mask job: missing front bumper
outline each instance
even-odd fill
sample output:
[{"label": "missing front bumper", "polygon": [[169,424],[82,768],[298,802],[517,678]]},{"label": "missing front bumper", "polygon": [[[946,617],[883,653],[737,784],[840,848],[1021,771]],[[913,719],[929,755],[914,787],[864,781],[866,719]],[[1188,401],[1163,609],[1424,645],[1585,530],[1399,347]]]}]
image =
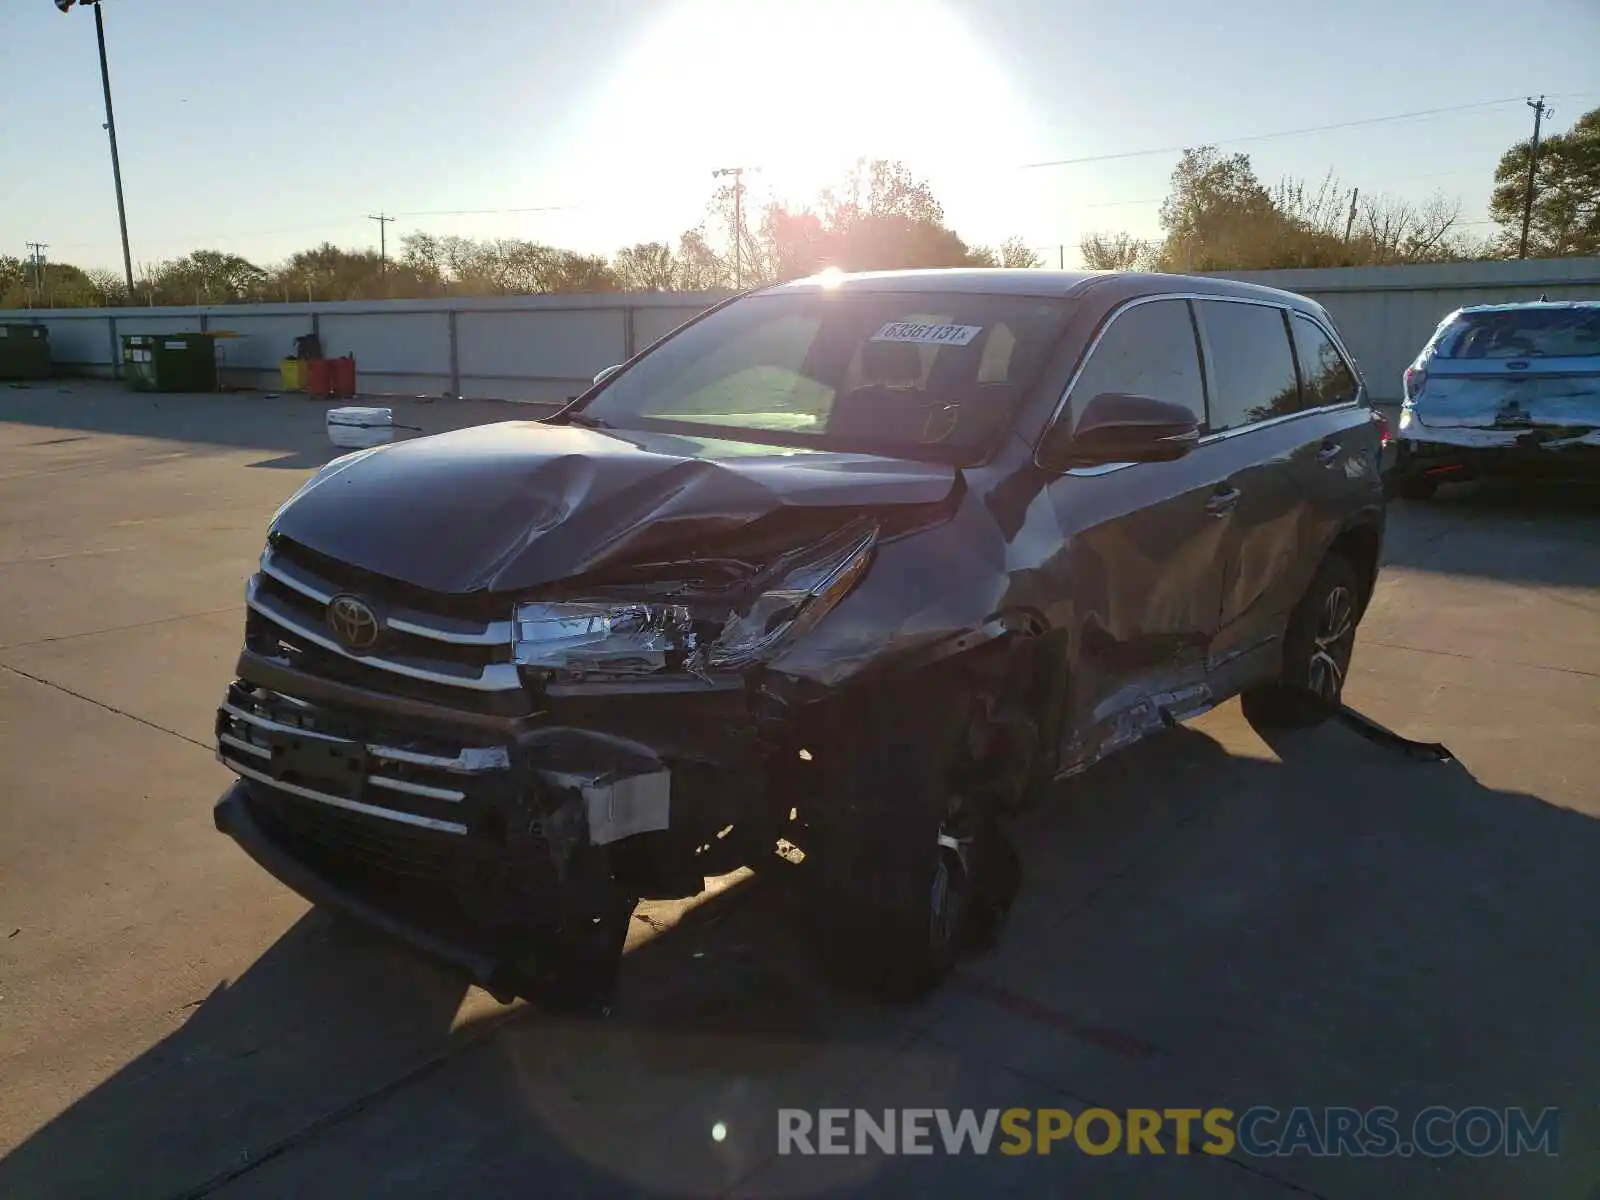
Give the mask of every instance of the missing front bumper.
[{"label": "missing front bumper", "polygon": [[270,814],[270,802],[243,780],[230,788],[214,806],[214,824],[269,874],[318,907],[354,919],[463,975],[505,1003],[517,997],[563,1012],[605,1013],[614,999],[619,963],[635,901],[607,885],[606,879],[586,871],[568,881],[585,902],[590,918],[564,929],[542,924],[494,926],[473,918],[453,902],[448,891],[316,854]]}]

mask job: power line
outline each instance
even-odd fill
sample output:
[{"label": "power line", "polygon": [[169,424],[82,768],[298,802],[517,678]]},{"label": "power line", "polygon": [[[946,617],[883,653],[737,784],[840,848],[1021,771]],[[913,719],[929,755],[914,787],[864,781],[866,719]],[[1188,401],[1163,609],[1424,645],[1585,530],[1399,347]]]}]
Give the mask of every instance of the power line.
[{"label": "power line", "polygon": [[1207,139],[1184,146],[1172,146],[1023,164],[1020,169],[1026,170],[1057,166],[1075,165],[1184,152],[1199,144],[1214,145],[1227,145],[1305,135],[1499,106],[1524,100],[1521,96],[1403,113],[1338,123],[1224,139]]},{"label": "power line", "polygon": [[550,206],[499,208],[457,210],[435,210],[404,212],[395,215],[408,218],[417,217],[485,215],[536,213],[571,211],[592,207],[590,204],[566,204]]},{"label": "power line", "polygon": [[[1331,131],[1489,108],[1526,100],[1523,96],[1469,103],[1227,139],[1203,139],[1195,144],[1225,145],[1309,135]],[[414,210],[366,218],[381,221],[380,231],[397,218],[510,215],[567,212],[605,207],[604,201],[547,205],[444,210]],[[173,246],[268,236],[342,226],[357,218],[352,217],[290,227],[198,235],[165,243]],[[1027,170],[1181,153],[1193,146],[1171,146],[1022,164],[1018,169]],[[1151,197],[1075,206],[1083,210],[1160,204],[1165,197]],[[1464,169],[1407,177],[1411,179],[1430,178],[1466,173]],[[1588,96],[1596,92],[1567,92],[1550,94],[1561,97]],[[63,245],[81,248],[100,243],[78,242]],[[756,168],[731,168],[717,173],[727,174]],[[742,201],[742,187],[735,190]]]}]

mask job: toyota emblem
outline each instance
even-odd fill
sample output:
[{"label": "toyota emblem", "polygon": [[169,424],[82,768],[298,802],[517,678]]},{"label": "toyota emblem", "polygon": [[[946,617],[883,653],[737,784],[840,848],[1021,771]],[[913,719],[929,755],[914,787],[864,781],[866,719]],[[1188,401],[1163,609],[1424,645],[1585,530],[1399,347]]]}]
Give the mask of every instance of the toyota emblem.
[{"label": "toyota emblem", "polygon": [[378,642],[381,628],[377,615],[369,604],[357,596],[344,594],[334,597],[329,603],[326,615],[328,627],[342,646],[353,652],[362,652],[372,649]]}]

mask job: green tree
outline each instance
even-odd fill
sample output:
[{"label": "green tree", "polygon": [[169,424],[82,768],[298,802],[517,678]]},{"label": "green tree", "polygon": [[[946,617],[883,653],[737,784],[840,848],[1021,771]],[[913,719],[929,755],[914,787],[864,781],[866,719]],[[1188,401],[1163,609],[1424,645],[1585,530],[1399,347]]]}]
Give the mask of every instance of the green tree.
[{"label": "green tree", "polygon": [[41,270],[29,263],[13,258],[0,258],[0,308],[71,308],[103,305],[105,301],[88,274],[79,267],[65,263],[47,263]]},{"label": "green tree", "polygon": [[1314,186],[1301,179],[1285,178],[1269,189],[1256,177],[1247,154],[1222,155],[1213,146],[1185,151],[1171,176],[1171,192],[1160,209],[1164,238],[1151,243],[1127,234],[1092,232],[1080,241],[1080,251],[1090,269],[1112,270],[1149,269],[1184,272],[1330,267],[1444,261],[1472,256],[1482,251],[1459,227],[1460,203],[1437,194],[1419,203],[1345,187],[1331,172]]},{"label": "green tree", "polygon": [[[1567,132],[1543,139],[1537,160],[1528,252],[1531,257],[1600,256],[1600,107],[1583,114]],[[1511,256],[1519,250],[1530,146],[1528,142],[1518,142],[1503,154],[1495,172],[1489,212],[1500,228],[1496,248]]]},{"label": "green tree", "polygon": [[266,271],[240,256],[212,250],[199,250],[179,259],[160,263],[150,272],[142,291],[152,294],[157,304],[219,304],[260,299],[265,293],[269,276]]},{"label": "green tree", "polygon": [[376,250],[345,250],[328,242],[317,247],[297,252],[274,273],[266,289],[267,295],[295,300],[345,300],[370,298],[384,294],[384,266]]},{"label": "green tree", "polygon": [[1166,235],[1162,253],[1163,266],[1170,270],[1202,272],[1237,268],[1250,262],[1252,242],[1277,233],[1282,218],[1266,188],[1257,180],[1248,155],[1240,153],[1223,156],[1213,145],[1185,150],[1171,177],[1171,190],[1159,213]]}]

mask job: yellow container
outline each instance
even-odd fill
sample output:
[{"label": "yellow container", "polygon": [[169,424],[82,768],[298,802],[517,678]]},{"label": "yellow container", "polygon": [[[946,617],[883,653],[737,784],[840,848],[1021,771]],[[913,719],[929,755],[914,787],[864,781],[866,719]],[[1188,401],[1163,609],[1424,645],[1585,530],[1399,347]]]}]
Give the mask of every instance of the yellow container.
[{"label": "yellow container", "polygon": [[304,390],[306,385],[306,361],[299,359],[283,359],[280,365],[281,372],[282,390],[288,392]]}]

